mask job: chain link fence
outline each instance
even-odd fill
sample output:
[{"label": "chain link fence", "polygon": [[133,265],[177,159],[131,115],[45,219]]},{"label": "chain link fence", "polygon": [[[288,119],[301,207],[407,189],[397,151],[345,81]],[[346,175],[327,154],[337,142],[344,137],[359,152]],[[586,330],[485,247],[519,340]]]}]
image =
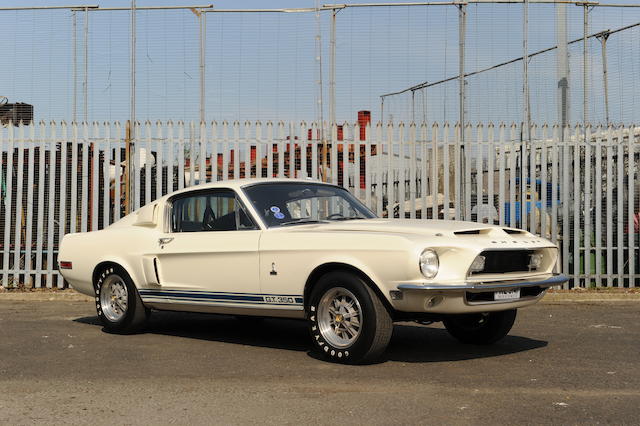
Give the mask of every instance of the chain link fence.
[{"label": "chain link fence", "polygon": [[[631,3],[616,6],[596,3],[529,3],[526,25],[524,3],[424,3],[409,5],[326,5],[310,9],[226,10],[205,5],[174,8],[170,6],[138,8],[135,14],[135,38],[131,31],[131,11],[126,8],[84,7],[30,9],[25,6],[0,9],[0,26],[3,30],[3,83],[0,93],[11,101],[33,104],[35,120],[98,121],[123,121],[134,116],[139,120],[295,120],[340,122],[353,120],[357,110],[371,110],[373,121],[410,122],[523,122],[527,121],[574,124],[626,124],[638,122],[640,54],[637,48],[640,32],[640,9]],[[522,57],[529,57],[526,85]],[[135,46],[135,70],[131,60],[131,46]],[[135,81],[135,102],[132,102],[131,81]],[[523,88],[529,92],[528,115]]]}]

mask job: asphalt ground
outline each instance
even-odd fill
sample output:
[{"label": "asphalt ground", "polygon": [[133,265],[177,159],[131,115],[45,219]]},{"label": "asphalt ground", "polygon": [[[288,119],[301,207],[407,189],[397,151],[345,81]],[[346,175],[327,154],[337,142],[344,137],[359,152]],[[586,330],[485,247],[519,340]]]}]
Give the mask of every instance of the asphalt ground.
[{"label": "asphalt ground", "polygon": [[507,338],[492,346],[473,346],[457,343],[439,325],[397,324],[385,358],[375,365],[349,366],[329,364],[310,355],[305,324],[299,321],[270,319],[255,324],[224,316],[155,312],[145,333],[128,336],[114,335],[103,332],[91,302],[60,297],[51,299],[15,300],[0,297],[0,424],[282,424],[639,424],[640,416],[640,302],[636,299],[625,301],[551,301],[520,310],[516,324]]}]

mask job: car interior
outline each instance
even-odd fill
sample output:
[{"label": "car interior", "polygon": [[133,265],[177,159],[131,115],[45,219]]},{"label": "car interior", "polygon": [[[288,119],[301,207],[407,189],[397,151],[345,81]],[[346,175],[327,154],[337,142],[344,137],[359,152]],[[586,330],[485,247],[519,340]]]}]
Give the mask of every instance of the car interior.
[{"label": "car interior", "polygon": [[174,200],[172,207],[172,232],[195,232],[218,231],[230,231],[252,229],[257,229],[244,208],[233,192],[225,191],[223,192],[202,193],[195,195],[182,197]]}]

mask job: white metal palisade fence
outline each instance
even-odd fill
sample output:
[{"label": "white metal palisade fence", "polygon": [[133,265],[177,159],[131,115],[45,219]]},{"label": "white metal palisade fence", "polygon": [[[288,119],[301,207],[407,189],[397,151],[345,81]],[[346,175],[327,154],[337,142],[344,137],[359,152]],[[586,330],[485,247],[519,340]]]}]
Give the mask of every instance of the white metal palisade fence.
[{"label": "white metal palisade fence", "polygon": [[[326,180],[346,187],[380,216],[403,218],[472,220],[522,228],[551,239],[560,246],[560,260],[557,269],[573,277],[567,286],[640,286],[639,236],[640,186],[638,179],[640,151],[640,128],[561,128],[557,126],[532,126],[532,142],[521,143],[522,128],[518,125],[467,125],[463,146],[459,125],[378,124],[361,130],[356,122],[328,129]],[[65,287],[64,281],[57,271],[57,250],[64,233],[100,230],[124,215],[124,126],[119,123],[68,124],[63,122],[0,129],[1,174],[0,233],[0,271],[3,286]],[[321,133],[315,123],[215,123],[138,123],[132,149],[133,208],[137,208],[160,196],[177,189],[204,182],[258,176],[323,178]]]}]

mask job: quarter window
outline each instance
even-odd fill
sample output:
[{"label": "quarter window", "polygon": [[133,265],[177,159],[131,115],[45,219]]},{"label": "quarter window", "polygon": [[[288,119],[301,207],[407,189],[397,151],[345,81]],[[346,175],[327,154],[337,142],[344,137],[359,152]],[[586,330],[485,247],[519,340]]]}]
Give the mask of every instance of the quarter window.
[{"label": "quarter window", "polygon": [[194,194],[176,198],[172,204],[172,216],[171,224],[172,232],[190,232],[227,231],[256,229],[255,225],[233,191],[203,191]]}]

